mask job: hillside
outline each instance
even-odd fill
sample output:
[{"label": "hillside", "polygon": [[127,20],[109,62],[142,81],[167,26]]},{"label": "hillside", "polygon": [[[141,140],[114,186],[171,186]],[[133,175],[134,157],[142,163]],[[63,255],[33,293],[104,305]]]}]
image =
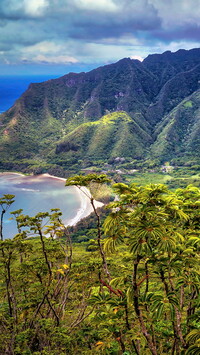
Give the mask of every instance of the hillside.
[{"label": "hillside", "polygon": [[198,90],[189,96],[185,99],[178,105],[167,115],[163,119],[157,126],[155,133],[156,140],[151,147],[150,156],[154,156],[156,157],[163,156],[167,159],[171,159],[176,156],[181,156],[185,155],[189,157],[196,157],[198,158],[200,150],[200,141],[199,137],[200,133],[200,90]]},{"label": "hillside", "polygon": [[67,135],[64,140],[57,145],[56,154],[71,152],[74,152],[74,155],[80,157],[84,154],[86,158],[105,159],[118,156],[131,156],[135,158],[141,158],[145,153],[145,147],[151,142],[151,138],[150,134],[141,128],[134,119],[124,112],[120,111],[119,112],[111,113],[104,116],[98,120],[81,124],[74,130]]},{"label": "hillside", "polygon": [[125,58],[116,63],[100,67],[87,73],[70,73],[60,78],[36,84],[31,84],[28,89],[9,110],[0,116],[0,139],[1,169],[8,169],[32,167],[43,166],[45,171],[51,165],[63,166],[69,168],[79,161],[85,165],[85,161],[89,159],[91,163],[101,160],[106,161],[113,157],[126,157],[134,159],[143,159],[154,157],[162,162],[174,158],[178,155],[182,159],[191,155],[198,160],[199,144],[199,95],[200,71],[200,49],[187,50],[180,50],[176,53],[166,52],[162,54],[150,55],[142,62]]}]

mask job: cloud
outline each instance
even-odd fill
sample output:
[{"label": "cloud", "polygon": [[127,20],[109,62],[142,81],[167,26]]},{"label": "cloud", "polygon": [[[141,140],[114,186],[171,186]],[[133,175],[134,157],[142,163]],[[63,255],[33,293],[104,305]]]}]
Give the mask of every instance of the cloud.
[{"label": "cloud", "polygon": [[24,0],[24,10],[25,14],[32,16],[42,16],[45,10],[48,6],[48,1],[46,0]]},{"label": "cloud", "polygon": [[39,63],[102,63],[112,62],[127,56],[142,59],[150,53],[160,53],[165,50],[172,50],[182,48],[199,47],[200,29],[199,21],[200,15],[200,7],[197,0],[170,0],[166,1],[156,0],[28,0],[0,0],[0,63],[28,63],[32,62]]},{"label": "cloud", "polygon": [[97,11],[106,12],[116,12],[118,8],[116,4],[113,1],[109,0],[93,1],[95,0],[75,0],[74,3],[75,4],[77,8],[85,10],[94,11],[99,12]]},{"label": "cloud", "polygon": [[60,44],[52,42],[53,41],[44,41],[40,42],[30,46],[28,46],[22,50],[26,53],[31,53],[29,54],[36,53],[49,53],[49,54],[53,53],[57,53],[62,50],[62,46]]},{"label": "cloud", "polygon": [[148,0],[157,10],[158,14],[162,20],[162,27],[168,31],[171,27],[173,28],[189,26],[196,24],[199,24],[200,11],[199,0],[170,0],[166,1],[154,0]]},{"label": "cloud", "polygon": [[78,59],[74,57],[67,54],[69,52],[67,44],[62,44],[56,43],[52,41],[43,41],[33,45],[25,47],[21,49],[21,58],[22,62],[27,63],[36,63],[49,64],[47,63],[54,64],[59,64],[78,63]]},{"label": "cloud", "polygon": [[29,63],[48,64],[66,64],[64,65],[71,63],[78,63],[78,61],[76,58],[68,56],[62,55],[51,56],[47,56],[40,54],[39,54],[34,57],[30,58],[23,57],[22,60],[22,62]]},{"label": "cloud", "polygon": [[145,59],[140,56],[136,55],[132,55],[131,57],[130,55],[130,58],[135,60],[144,61],[142,60]]},{"label": "cloud", "polygon": [[0,14],[2,18],[9,19],[13,19],[18,20],[24,18],[35,17],[42,16],[49,5],[48,0],[1,0],[0,7]]}]

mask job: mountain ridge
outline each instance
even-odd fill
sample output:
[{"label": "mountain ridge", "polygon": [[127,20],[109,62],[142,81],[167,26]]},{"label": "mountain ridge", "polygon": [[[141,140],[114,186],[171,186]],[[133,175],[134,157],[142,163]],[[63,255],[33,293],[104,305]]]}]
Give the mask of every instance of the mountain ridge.
[{"label": "mountain ridge", "polygon": [[[200,148],[200,143],[198,139],[199,125],[199,118],[200,58],[200,48],[190,50],[180,50],[174,53],[168,51],[161,54],[154,54],[147,57],[142,62],[128,58],[122,59],[115,63],[103,66],[86,73],[70,73],[56,79],[51,79],[45,82],[30,84],[28,88],[9,110],[0,115],[0,151],[2,158],[2,164],[25,160],[33,160],[41,164],[64,164],[65,168],[71,167],[77,160],[84,161],[85,157],[92,161],[109,159],[118,156],[136,159],[157,158],[160,162],[178,157],[183,160],[192,154],[191,147],[195,147],[195,157],[198,161],[198,152]],[[191,101],[193,106],[189,107],[183,106],[186,101]],[[100,134],[102,141],[102,147],[98,134]],[[169,128],[170,124],[173,128],[173,132]],[[193,100],[195,101],[195,111]],[[101,124],[106,121],[106,125]],[[173,145],[173,150],[169,147]]]}]

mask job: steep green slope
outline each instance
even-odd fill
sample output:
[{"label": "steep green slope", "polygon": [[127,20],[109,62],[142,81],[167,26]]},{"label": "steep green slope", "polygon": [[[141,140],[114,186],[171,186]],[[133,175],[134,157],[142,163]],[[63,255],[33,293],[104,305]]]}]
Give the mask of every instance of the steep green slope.
[{"label": "steep green slope", "polygon": [[144,154],[147,146],[149,146],[152,140],[150,135],[140,127],[138,126],[137,122],[124,112],[115,112],[104,116],[100,119],[96,121],[82,124],[66,136],[64,140],[57,145],[56,152],[58,154],[62,154],[62,157],[68,156],[70,152],[73,156],[80,157],[83,155],[86,157],[98,160],[99,159],[107,159],[111,157],[117,157],[117,156],[141,158]]},{"label": "steep green slope", "polygon": [[[0,149],[2,161],[12,161],[28,159],[45,160],[49,152],[53,152],[56,148],[56,143],[80,125],[87,122],[94,121],[107,113],[120,110],[126,110],[132,115],[142,130],[149,130],[150,126],[144,116],[145,111],[149,104],[156,87],[155,83],[154,76],[145,69],[139,61],[133,61],[130,59],[124,59],[116,63],[98,68],[88,73],[81,73],[79,74],[71,73],[60,78],[47,81],[43,83],[31,84],[28,89],[17,101],[15,105],[6,112],[0,116]],[[89,136],[84,138],[88,140]]]},{"label": "steep green slope", "polygon": [[[150,55],[142,62],[125,58],[115,63],[98,68],[87,73],[70,73],[60,78],[30,85],[28,89],[17,101],[13,107],[0,116],[0,149],[2,169],[9,169],[16,168],[15,163],[27,165],[32,164],[60,164],[67,168],[86,158],[93,160],[99,160],[120,156],[144,159],[152,155],[162,160],[171,159],[177,156],[198,156],[199,148],[199,103],[198,94],[200,79],[200,48],[187,51],[181,49],[175,53],[167,52],[160,54]],[[192,106],[183,106],[187,100],[192,101]]]},{"label": "steep green slope", "polygon": [[188,71],[182,72],[175,75],[174,77],[167,81],[160,91],[158,95],[151,104],[148,108],[146,113],[146,117],[148,121],[154,124],[158,123],[164,115],[168,113],[175,107],[186,97],[197,90],[198,90],[200,81],[200,64]]},{"label": "steep green slope", "polygon": [[30,85],[28,89],[21,97],[17,104],[17,107],[13,106],[6,115],[10,117],[15,116],[17,109],[24,115],[30,115],[32,120],[42,120],[49,116],[49,115],[63,122],[69,126],[69,121],[73,129],[78,124],[97,119],[101,117],[109,111],[124,110],[128,112],[135,112],[139,111],[144,112],[146,108],[157,91],[156,87],[157,83],[153,74],[146,70],[142,63],[136,60],[125,58],[116,63],[104,66],[87,73],[70,73],[60,78],[51,80],[41,83],[35,83]]},{"label": "steep green slope", "polygon": [[55,143],[62,135],[62,122],[58,121],[48,113],[43,119],[36,118],[34,120],[30,113],[22,114],[21,108],[22,104],[20,100],[19,100],[14,107],[14,112],[12,108],[5,114],[1,115],[0,133],[0,144],[1,160],[32,159],[36,154],[44,155],[51,145],[55,145]]},{"label": "steep green slope", "polygon": [[190,96],[185,99],[175,108],[167,115],[164,118],[157,126],[155,132],[156,140],[152,146],[150,152],[150,157],[151,155],[165,159],[170,159],[174,157],[184,157],[186,158],[190,156],[199,157],[200,147],[200,90],[198,90]]}]

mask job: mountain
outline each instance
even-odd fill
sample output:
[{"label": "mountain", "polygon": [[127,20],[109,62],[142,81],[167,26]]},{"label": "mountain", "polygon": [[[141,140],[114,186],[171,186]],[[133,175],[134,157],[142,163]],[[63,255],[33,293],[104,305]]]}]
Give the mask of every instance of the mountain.
[{"label": "mountain", "polygon": [[124,58],[116,63],[97,68],[87,73],[70,73],[60,78],[49,80],[43,83],[31,84],[28,89],[9,110],[0,116],[0,143],[1,167],[16,168],[16,163],[21,168],[28,166],[48,166],[48,164],[56,164],[66,169],[77,163],[84,166],[84,162],[89,159],[91,163],[118,157],[126,157],[134,159],[157,158],[160,162],[177,157],[184,159],[193,156],[197,158],[200,150],[199,125],[200,49],[193,49],[188,51],[182,50],[172,53],[168,51],[162,54],[156,54],[150,55],[142,62],[128,58]]},{"label": "mountain", "polygon": [[198,158],[200,150],[200,90],[196,90],[193,94],[189,96],[185,99],[178,105],[167,115],[158,124],[154,133],[156,139],[152,145],[150,149],[150,156],[158,157],[162,156],[167,159],[171,159],[177,156],[189,156]]}]

